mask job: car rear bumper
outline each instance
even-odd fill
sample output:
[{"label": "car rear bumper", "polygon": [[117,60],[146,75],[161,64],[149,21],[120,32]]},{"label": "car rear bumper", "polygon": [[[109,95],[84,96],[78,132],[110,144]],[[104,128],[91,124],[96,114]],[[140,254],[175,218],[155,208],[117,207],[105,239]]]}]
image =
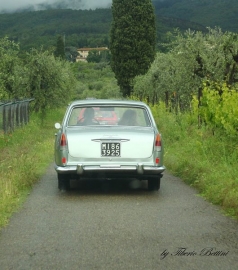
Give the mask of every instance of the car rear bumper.
[{"label": "car rear bumper", "polygon": [[96,173],[107,172],[119,174],[122,173],[129,173],[139,175],[154,175],[163,173],[165,169],[165,166],[159,166],[159,167],[140,164],[134,165],[91,165],[77,164],[79,165],[67,166],[59,166],[55,165],[55,169],[57,173],[62,174],[71,174],[84,175],[88,173]]}]

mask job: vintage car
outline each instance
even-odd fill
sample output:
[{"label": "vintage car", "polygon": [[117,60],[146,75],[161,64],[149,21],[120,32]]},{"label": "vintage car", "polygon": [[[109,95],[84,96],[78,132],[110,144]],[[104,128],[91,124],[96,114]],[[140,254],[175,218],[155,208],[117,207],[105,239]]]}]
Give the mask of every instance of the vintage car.
[{"label": "vintage car", "polygon": [[[80,100],[72,102],[67,109],[62,124],[56,123],[54,128],[58,129],[55,140],[55,168],[58,178],[58,187],[61,191],[70,189],[70,180],[84,178],[99,179],[103,178],[108,179],[118,179],[131,178],[141,180],[148,180],[148,190],[159,190],[160,186],[160,182],[165,168],[163,164],[163,146],[161,134],[158,130],[154,119],[150,109],[145,103],[137,101],[121,100]],[[104,119],[101,122],[99,115],[102,115]],[[107,115],[112,121],[106,121]]]}]

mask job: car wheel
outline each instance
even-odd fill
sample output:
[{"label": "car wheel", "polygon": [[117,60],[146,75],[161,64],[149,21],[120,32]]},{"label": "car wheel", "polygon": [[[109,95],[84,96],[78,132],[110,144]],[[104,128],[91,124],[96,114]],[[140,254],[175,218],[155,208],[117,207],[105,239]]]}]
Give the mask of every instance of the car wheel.
[{"label": "car wheel", "polygon": [[152,178],[148,179],[148,190],[151,191],[158,191],[160,188],[160,183],[161,177],[156,177],[158,178]]},{"label": "car wheel", "polygon": [[69,175],[65,174],[58,174],[58,186],[59,190],[69,190],[70,188],[70,179]]}]

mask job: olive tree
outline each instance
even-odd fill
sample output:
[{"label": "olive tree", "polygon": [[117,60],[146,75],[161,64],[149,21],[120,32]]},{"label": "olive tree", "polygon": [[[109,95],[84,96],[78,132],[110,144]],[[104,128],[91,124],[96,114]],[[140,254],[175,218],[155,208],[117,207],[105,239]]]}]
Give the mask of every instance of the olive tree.
[{"label": "olive tree", "polygon": [[155,18],[154,9],[151,0],[112,0],[112,14],[113,18],[110,36],[111,66],[121,90],[124,96],[129,96],[133,88],[133,79],[138,75],[145,74],[148,70],[155,57],[156,33]]},{"label": "olive tree", "polygon": [[[199,103],[202,95],[203,82],[225,82],[230,85],[238,84],[238,34],[228,32],[223,33],[219,28],[211,29],[206,33],[197,32],[188,30],[183,34],[178,34],[176,39],[173,43],[169,52],[165,54],[161,53],[156,54],[156,58],[151,67],[145,76],[146,78],[146,84],[143,88],[147,89],[143,95],[148,97],[153,101],[161,100],[184,109],[188,107],[193,96],[197,94]],[[134,95],[141,96],[141,83],[145,80],[141,78],[135,78]]]},{"label": "olive tree", "polygon": [[22,65],[20,60],[18,56],[19,52],[19,45],[5,37],[5,38],[0,39],[0,59],[1,57],[0,66],[0,99],[9,99],[14,98],[18,96],[16,85],[17,85],[16,81],[21,79],[21,75],[19,72]]},{"label": "olive tree", "polygon": [[208,79],[214,81],[225,81],[231,84],[236,83],[238,80],[237,76],[238,66],[238,34],[234,33],[228,32],[223,33],[221,29],[219,28],[212,29],[208,27],[208,32],[204,34],[204,33],[192,31],[186,31],[184,35],[178,35],[177,40],[177,46],[172,50],[175,52],[180,52],[186,55],[190,55],[190,58],[195,59],[197,63],[197,68],[194,69],[194,73],[199,77]]},{"label": "olive tree", "polygon": [[58,59],[52,54],[47,51],[32,50],[28,55],[26,62],[26,66],[28,69],[28,77],[27,92],[28,96],[35,98],[33,107],[35,111],[44,113],[48,107],[49,108],[56,107],[69,101],[72,97],[76,81],[69,62]]}]

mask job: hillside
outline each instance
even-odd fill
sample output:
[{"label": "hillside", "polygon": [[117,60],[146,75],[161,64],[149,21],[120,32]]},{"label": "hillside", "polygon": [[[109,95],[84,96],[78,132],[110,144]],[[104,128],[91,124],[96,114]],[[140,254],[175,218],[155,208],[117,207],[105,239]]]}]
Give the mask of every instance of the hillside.
[{"label": "hillside", "polygon": [[[81,47],[89,46],[90,47],[109,46],[109,34],[112,17],[110,9],[83,10],[59,9],[53,9],[49,10],[21,12],[16,13],[0,14],[0,37],[7,36],[15,41],[20,43],[22,49],[27,50],[33,47],[37,48],[38,47],[43,46],[47,48],[55,46],[58,35],[63,35],[65,38],[66,46]],[[175,28],[179,27],[183,31],[189,28],[199,30],[204,30],[204,27],[196,23],[193,23],[186,20],[157,16],[158,42],[165,40],[166,32],[171,31]]]},{"label": "hillside", "polygon": [[157,16],[162,16],[178,18],[194,22],[202,25],[206,27],[213,27],[218,26],[224,31],[238,32],[238,0],[163,0],[153,0],[155,7]]},{"label": "hillside", "polygon": [[48,48],[55,45],[56,41],[58,35],[64,35],[66,38],[66,45],[78,47],[85,46],[101,46],[103,42],[106,46],[108,42],[108,35],[111,19],[110,11],[106,9],[92,10],[64,10],[61,9],[57,10],[49,10],[25,12],[8,14],[0,14],[0,37],[7,36],[17,42],[20,42],[22,48],[26,50],[35,47],[43,46]]},{"label": "hillside", "polygon": [[[18,9],[18,12],[0,14],[0,38],[6,36],[15,41],[20,43],[22,50],[28,50],[33,47],[38,48],[42,46],[47,49],[55,46],[58,35],[65,36],[66,47],[90,47],[109,46],[109,34],[112,17],[110,8],[87,9],[89,10],[76,9],[78,6],[73,9],[64,9],[68,6],[69,0],[59,0],[56,6],[50,6],[42,4],[41,8],[46,10],[35,11],[31,8],[25,9]],[[208,26],[213,27],[218,26],[224,31],[238,32],[238,0],[153,0],[157,21],[157,31],[158,43],[162,42],[166,42],[166,34],[169,30],[172,32],[174,28],[178,28],[182,31],[189,29],[205,31]],[[88,3],[81,0],[76,4]]]}]

